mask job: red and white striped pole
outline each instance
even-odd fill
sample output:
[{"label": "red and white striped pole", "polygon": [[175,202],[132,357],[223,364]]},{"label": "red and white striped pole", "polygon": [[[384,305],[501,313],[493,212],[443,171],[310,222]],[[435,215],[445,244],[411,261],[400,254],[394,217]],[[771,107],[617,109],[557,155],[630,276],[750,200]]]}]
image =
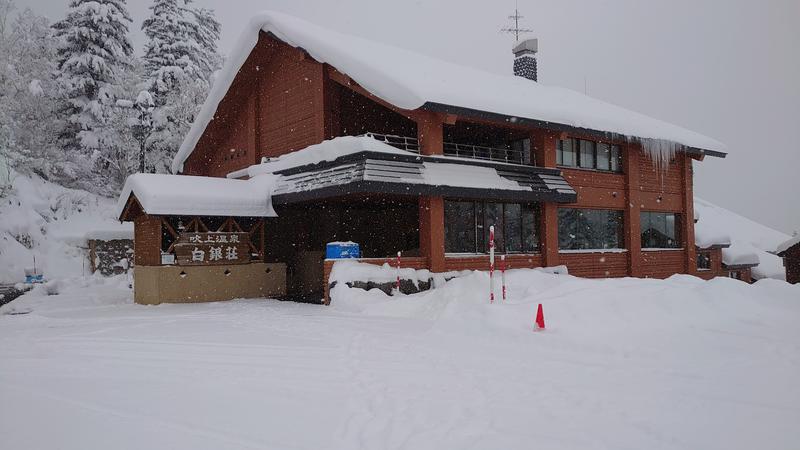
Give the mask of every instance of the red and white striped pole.
[{"label": "red and white striped pole", "polygon": [[489,230],[490,230],[489,241],[489,277],[490,300],[490,304],[494,302],[494,282],[493,277],[495,264],[494,245],[494,226],[492,225]]},{"label": "red and white striped pole", "polygon": [[397,269],[396,288],[398,292],[399,294],[400,292],[400,284],[401,280],[400,276],[401,260],[401,253],[399,250],[397,253],[396,265]]},{"label": "red and white striped pole", "polygon": [[501,260],[500,267],[501,275],[502,295],[502,299],[504,303],[506,299],[506,285],[505,272],[506,266],[505,259],[505,255],[501,255]]}]

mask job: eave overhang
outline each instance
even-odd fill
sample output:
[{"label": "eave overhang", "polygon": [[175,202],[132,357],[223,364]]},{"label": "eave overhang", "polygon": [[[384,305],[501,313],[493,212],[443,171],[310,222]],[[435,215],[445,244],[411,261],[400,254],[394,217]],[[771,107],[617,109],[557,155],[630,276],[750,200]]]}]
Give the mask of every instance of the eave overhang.
[{"label": "eave overhang", "polygon": [[[328,161],[288,169],[274,173],[282,175],[274,191],[272,199],[274,204],[290,204],[352,195],[381,194],[408,196],[436,196],[521,202],[544,202],[573,203],[577,201],[577,194],[561,175],[560,170],[441,156],[423,156],[410,153],[408,155],[366,151],[351,154]],[[434,173],[445,173],[458,181],[454,183],[438,181]]]}]

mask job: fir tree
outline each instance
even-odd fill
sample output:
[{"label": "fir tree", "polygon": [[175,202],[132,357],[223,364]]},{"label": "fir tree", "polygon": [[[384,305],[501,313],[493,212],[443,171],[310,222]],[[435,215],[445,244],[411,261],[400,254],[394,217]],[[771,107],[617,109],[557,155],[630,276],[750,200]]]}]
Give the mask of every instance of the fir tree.
[{"label": "fir tree", "polygon": [[150,7],[151,15],[142,23],[142,28],[148,39],[143,58],[145,69],[148,74],[150,89],[158,106],[164,105],[166,95],[176,87],[189,80],[202,79],[203,75],[202,70],[198,64],[198,55],[201,46],[195,41],[197,27],[190,12],[186,9],[184,0],[155,0]]},{"label": "fir tree", "polygon": [[111,137],[105,134],[107,120],[116,98],[115,85],[133,52],[128,36],[128,25],[131,21],[124,0],[71,0],[66,18],[54,25],[60,43],[57,59],[59,84],[66,102],[65,112],[66,124],[61,136],[62,146],[66,151],[82,150],[87,153],[110,143]]},{"label": "fir tree", "polygon": [[142,27],[148,39],[143,59],[148,79],[148,86],[155,103],[153,114],[152,131],[148,139],[146,151],[149,169],[158,172],[166,171],[208,92],[213,72],[219,68],[221,60],[216,48],[221,26],[210,9],[191,9],[189,0],[155,0],[150,7],[151,15],[143,23]]},{"label": "fir tree", "polygon": [[195,20],[195,25],[192,30],[193,38],[199,45],[198,64],[203,71],[205,80],[210,83],[213,73],[221,67],[222,59],[218,52],[217,43],[220,37],[221,25],[216,19],[213,10],[200,8],[191,10]]}]

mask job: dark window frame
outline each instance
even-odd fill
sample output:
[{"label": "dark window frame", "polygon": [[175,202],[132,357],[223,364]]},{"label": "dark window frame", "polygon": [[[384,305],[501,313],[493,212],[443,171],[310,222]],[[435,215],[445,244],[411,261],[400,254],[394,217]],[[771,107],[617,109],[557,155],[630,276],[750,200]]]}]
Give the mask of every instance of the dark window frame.
[{"label": "dark window frame", "polygon": [[[568,168],[582,170],[591,170],[610,173],[623,173],[622,154],[622,150],[621,145],[609,142],[569,137],[565,139],[558,139],[556,147],[557,159],[556,163],[558,167]],[[592,147],[592,157],[593,161],[591,166],[585,166],[582,160],[582,143],[590,143]],[[607,167],[599,167],[598,149],[602,146],[606,146],[609,152],[608,163]],[[564,145],[565,141],[570,141],[572,148],[572,153],[574,160],[574,164],[564,164]]]},{"label": "dark window frame", "polygon": [[[516,254],[539,254],[541,250],[540,227],[540,209],[538,204],[532,203],[510,202],[498,202],[475,200],[453,199],[445,199],[445,254],[488,254],[489,226],[487,222],[490,210],[496,210],[493,205],[500,205],[499,214],[500,229],[495,228],[495,251],[499,253]],[[452,228],[452,224],[459,222],[451,217],[447,212],[453,212],[460,203],[464,214],[472,214],[472,231],[466,231]],[[514,228],[519,228],[513,232],[509,227],[507,219],[508,205],[519,205],[519,215]],[[457,235],[466,235],[474,237],[474,243],[471,245],[458,241],[462,245],[454,244],[454,239],[458,239]],[[510,239],[506,236],[514,236],[517,241],[520,249],[508,251],[506,247]],[[471,208],[465,206],[471,203]]]}]

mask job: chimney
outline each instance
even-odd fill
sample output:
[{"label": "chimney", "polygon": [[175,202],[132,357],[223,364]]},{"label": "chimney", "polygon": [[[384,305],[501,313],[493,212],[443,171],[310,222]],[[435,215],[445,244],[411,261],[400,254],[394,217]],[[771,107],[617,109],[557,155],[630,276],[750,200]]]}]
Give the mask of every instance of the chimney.
[{"label": "chimney", "polygon": [[529,79],[533,81],[537,81],[537,65],[536,54],[538,50],[538,39],[528,39],[519,43],[512,49],[515,56],[513,68],[515,77],[517,76]]}]

